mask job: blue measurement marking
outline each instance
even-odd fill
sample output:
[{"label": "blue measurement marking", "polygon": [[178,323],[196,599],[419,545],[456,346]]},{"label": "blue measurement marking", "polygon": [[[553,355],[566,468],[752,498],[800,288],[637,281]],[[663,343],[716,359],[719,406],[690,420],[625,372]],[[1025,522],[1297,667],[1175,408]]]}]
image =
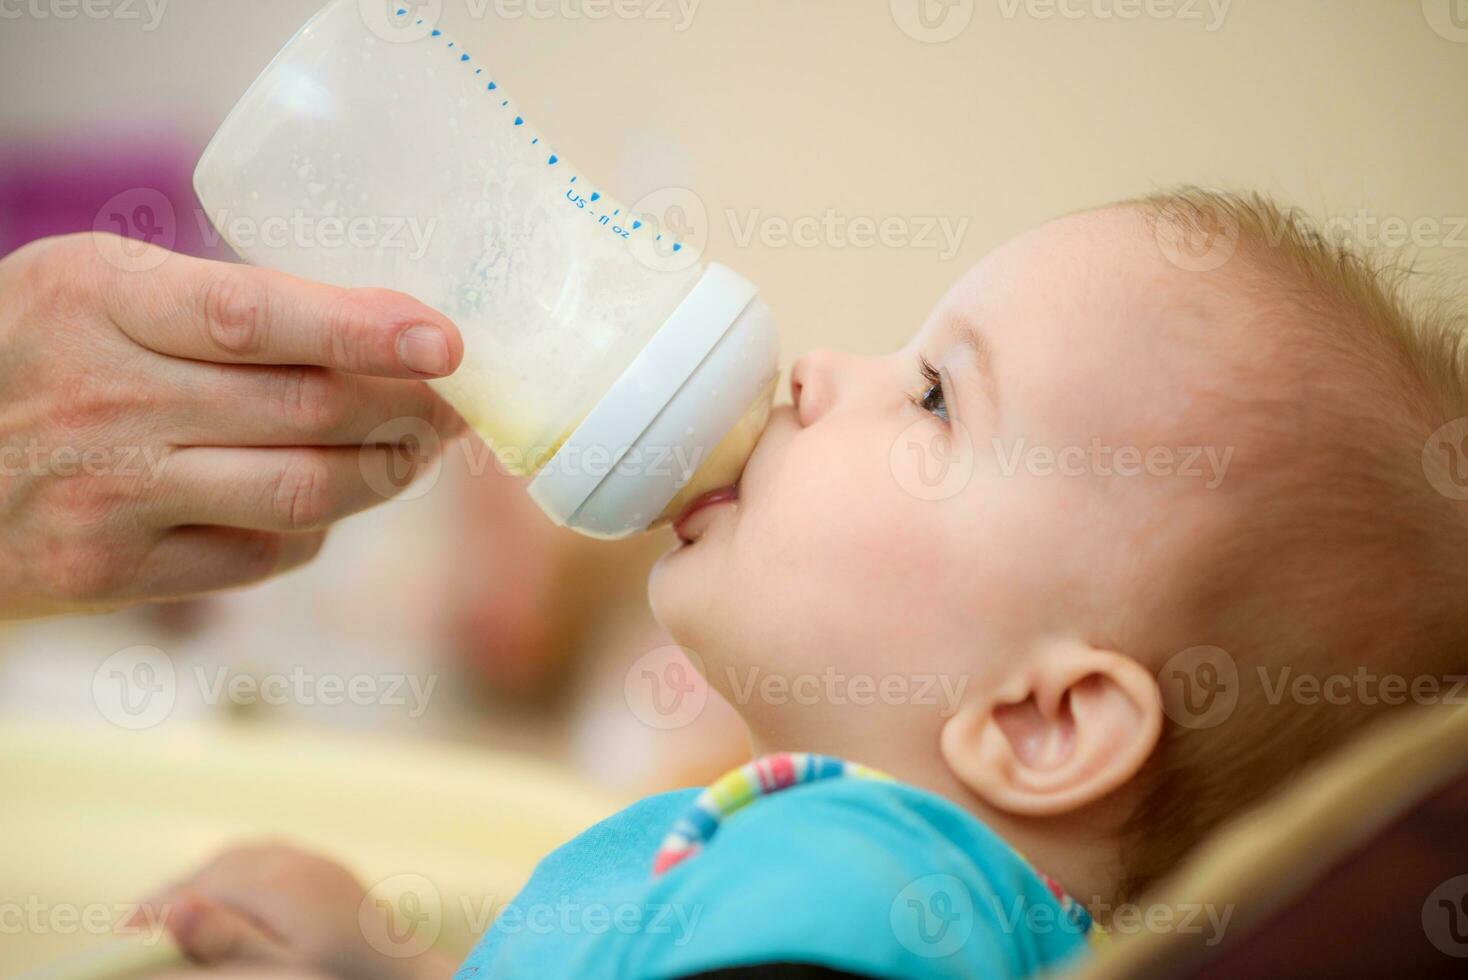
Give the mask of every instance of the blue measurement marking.
[{"label": "blue measurement marking", "polygon": [[434,29],[431,34],[432,37],[438,37],[442,34],[441,30]]},{"label": "blue measurement marking", "polygon": [[559,157],[553,154],[548,158],[548,164],[554,166],[559,162]]},{"label": "blue measurement marking", "polygon": [[514,121],[514,126],[523,126],[524,122],[523,117],[517,116]]},{"label": "blue measurement marking", "polygon": [[598,192],[593,192],[590,198],[591,202],[595,202],[599,200],[601,196]]},{"label": "blue measurement marking", "polygon": [[460,62],[466,62],[470,60],[470,56],[466,53],[461,55]]}]

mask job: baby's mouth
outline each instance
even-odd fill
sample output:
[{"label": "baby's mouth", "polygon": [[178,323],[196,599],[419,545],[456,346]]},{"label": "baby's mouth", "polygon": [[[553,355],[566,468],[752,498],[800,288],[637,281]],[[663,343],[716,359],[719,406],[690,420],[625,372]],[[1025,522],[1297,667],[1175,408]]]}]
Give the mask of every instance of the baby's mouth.
[{"label": "baby's mouth", "polygon": [[676,520],[673,525],[675,531],[684,545],[692,544],[703,535],[712,521],[715,509],[720,505],[734,502],[739,499],[739,488],[737,484],[712,490],[694,499]]}]

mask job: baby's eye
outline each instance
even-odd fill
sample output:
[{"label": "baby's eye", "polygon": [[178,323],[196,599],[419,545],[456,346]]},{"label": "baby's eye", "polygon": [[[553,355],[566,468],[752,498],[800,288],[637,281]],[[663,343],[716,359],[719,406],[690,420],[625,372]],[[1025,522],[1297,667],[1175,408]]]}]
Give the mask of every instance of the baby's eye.
[{"label": "baby's eye", "polygon": [[913,402],[922,410],[947,422],[948,416],[944,388],[940,373],[925,357],[920,362],[921,373],[928,386],[921,392],[912,398]]},{"label": "baby's eye", "polygon": [[943,389],[941,382],[926,389],[918,399],[919,407],[943,420],[947,421],[947,412]]}]

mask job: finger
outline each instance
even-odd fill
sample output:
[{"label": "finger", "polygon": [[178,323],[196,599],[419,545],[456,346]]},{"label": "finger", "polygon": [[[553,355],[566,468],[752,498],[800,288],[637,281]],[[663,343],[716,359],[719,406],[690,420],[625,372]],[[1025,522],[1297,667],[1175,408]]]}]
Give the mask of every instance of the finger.
[{"label": "finger", "polygon": [[195,961],[206,964],[233,962],[262,963],[280,963],[288,960],[288,952],[279,940],[253,919],[233,909],[197,894],[186,894],[173,906],[173,914],[167,921],[168,930],[185,954]]},{"label": "finger", "polygon": [[132,341],[159,353],[189,359],[227,363],[316,365],[358,374],[417,379],[450,375],[462,358],[464,343],[450,319],[405,294],[379,289],[346,289],[312,282],[270,270],[175,255],[147,276],[127,275],[100,262],[106,282],[101,292],[110,318]]},{"label": "finger", "polygon": [[266,449],[197,447],[178,450],[168,459],[167,490],[149,505],[152,520],[166,526],[205,525],[288,533],[321,530],[344,518],[390,499],[400,493],[438,459],[437,448],[422,454],[415,442],[405,446]]},{"label": "finger", "polygon": [[121,931],[133,930],[145,925],[151,920],[162,917],[158,902],[154,897],[144,901],[136,903],[131,912],[123,918],[119,925]]},{"label": "finger", "polygon": [[180,376],[182,398],[165,410],[168,437],[174,444],[188,446],[239,445],[243,446],[362,445],[384,424],[398,419],[420,419],[446,439],[463,427],[461,418],[424,383],[374,378],[311,367],[250,367],[192,364]]},{"label": "finger", "polygon": [[163,933],[169,931],[170,923],[175,911],[179,894],[178,889],[169,889],[157,893],[144,901],[137,903],[129,915],[118,924],[114,933],[124,937],[144,934],[155,939]]},{"label": "finger", "polygon": [[182,599],[255,583],[298,567],[312,560],[319,552],[326,537],[325,532],[283,534],[224,527],[199,527],[177,527],[164,535],[142,562],[133,580],[131,593],[120,597],[126,601]]}]

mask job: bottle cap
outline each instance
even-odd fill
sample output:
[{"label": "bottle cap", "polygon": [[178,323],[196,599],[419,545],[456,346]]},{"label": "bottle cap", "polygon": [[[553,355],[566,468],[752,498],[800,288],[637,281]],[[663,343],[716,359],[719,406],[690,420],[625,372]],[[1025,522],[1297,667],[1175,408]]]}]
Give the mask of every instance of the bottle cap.
[{"label": "bottle cap", "polygon": [[702,463],[762,394],[778,370],[778,341],[771,314],[751,283],[723,265],[711,264],[688,295],[530,483],[528,494],[554,522],[597,537],[622,537],[647,529],[695,474]]}]

